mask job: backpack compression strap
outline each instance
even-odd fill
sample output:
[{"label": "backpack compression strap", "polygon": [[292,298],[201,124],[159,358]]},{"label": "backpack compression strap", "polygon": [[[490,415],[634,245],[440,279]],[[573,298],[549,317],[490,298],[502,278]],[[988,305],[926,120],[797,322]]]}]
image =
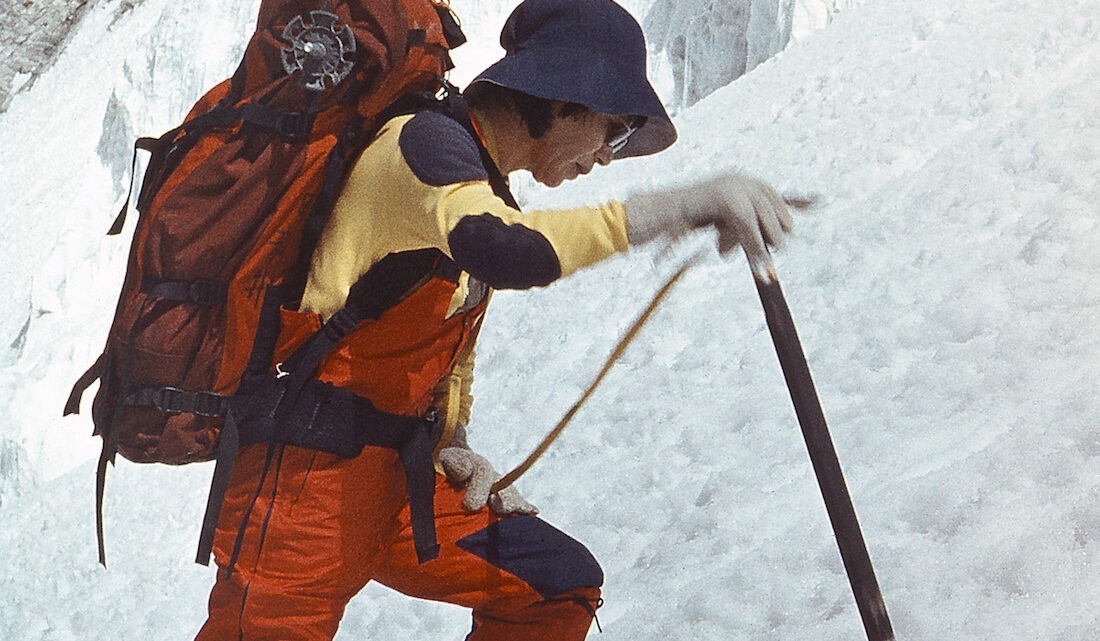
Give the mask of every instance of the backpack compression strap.
[{"label": "backpack compression strap", "polygon": [[148,151],[152,156],[149,166],[152,175],[147,175],[146,179],[150,184],[143,183],[138,200],[138,210],[144,210],[148,199],[174,166],[174,160],[180,156],[179,152],[189,149],[194,138],[213,129],[232,125],[238,122],[247,123],[276,134],[291,142],[306,142],[312,129],[315,115],[304,112],[285,112],[266,105],[251,103],[233,107],[225,103],[219,103],[208,111],[163,134],[160,138],[142,137],[137,139],[134,146],[130,187],[127,198],[107,234],[118,235],[122,231],[130,205],[136,172],[138,150]]}]

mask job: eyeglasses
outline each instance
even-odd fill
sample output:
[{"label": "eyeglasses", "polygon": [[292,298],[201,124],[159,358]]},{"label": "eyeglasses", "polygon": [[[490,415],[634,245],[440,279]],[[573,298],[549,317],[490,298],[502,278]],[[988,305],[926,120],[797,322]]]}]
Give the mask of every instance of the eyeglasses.
[{"label": "eyeglasses", "polygon": [[628,143],[630,138],[645,122],[645,118],[631,117],[628,119],[616,119],[609,124],[607,133],[605,143],[611,150],[613,154],[618,154]]}]

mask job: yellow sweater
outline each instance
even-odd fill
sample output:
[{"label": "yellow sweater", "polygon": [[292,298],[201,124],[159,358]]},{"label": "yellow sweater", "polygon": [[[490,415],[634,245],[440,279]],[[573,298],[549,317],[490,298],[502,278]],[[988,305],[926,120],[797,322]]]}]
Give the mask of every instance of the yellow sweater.
[{"label": "yellow sweater", "polygon": [[[615,201],[598,207],[521,212],[506,205],[492,190],[472,137],[461,125],[443,115],[427,112],[389,120],[357,160],[321,236],[311,264],[301,309],[328,317],[342,307],[354,283],[381,259],[392,253],[428,248],[440,249],[464,271],[448,314],[452,314],[466,302],[471,276],[494,285],[495,281],[526,284],[525,270],[534,270],[535,257],[527,258],[528,247],[547,246],[563,277],[628,248],[624,207]],[[452,413],[447,422],[465,424],[469,419],[474,352],[472,345],[461,356],[450,378],[437,385],[436,408]]]}]

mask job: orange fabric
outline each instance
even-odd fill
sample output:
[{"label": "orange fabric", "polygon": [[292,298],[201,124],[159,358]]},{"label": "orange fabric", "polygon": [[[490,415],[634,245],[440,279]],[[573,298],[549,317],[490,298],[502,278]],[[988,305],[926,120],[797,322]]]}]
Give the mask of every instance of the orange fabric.
[{"label": "orange fabric", "polygon": [[[546,600],[521,579],[456,546],[455,542],[500,520],[485,510],[471,515],[461,509],[462,491],[439,477],[436,496],[436,523],[441,549],[439,559],[418,565],[411,536],[403,473],[395,452],[370,446],[356,459],[346,460],[327,454],[288,446],[275,448],[265,476],[268,446],[259,443],[241,451],[217,531],[214,552],[220,570],[209,602],[209,618],[196,641],[319,641],[333,638],[347,602],[372,579],[411,596],[453,603],[473,609],[474,629],[468,641],[579,641],[585,638],[592,621],[591,611],[573,598],[594,604],[600,596],[598,588],[580,588]],[[247,522],[241,553],[231,576],[225,569],[246,512]]]},{"label": "orange fabric", "polygon": [[[457,286],[453,282],[433,277],[410,296],[375,320],[362,323],[359,328],[339,343],[319,367],[318,378],[366,398],[383,411],[412,416],[425,414],[432,401],[434,388],[452,369],[459,354],[470,338],[477,320],[484,311],[484,302],[470,311],[447,318],[447,311]],[[283,325],[275,357],[275,363],[283,361],[313,332],[321,326],[317,314],[282,310]]]},{"label": "orange fabric", "polygon": [[226,337],[218,379],[214,390],[220,393],[233,393],[249,361],[265,293],[268,287],[283,283],[284,275],[292,271],[301,241],[302,229],[313,203],[313,199],[323,180],[325,161],[337,141],[335,136],[325,136],[320,139],[312,141],[301,151],[303,165],[300,176],[285,191],[278,208],[271,212],[252,251],[236,270],[230,286],[229,301],[226,312]]}]

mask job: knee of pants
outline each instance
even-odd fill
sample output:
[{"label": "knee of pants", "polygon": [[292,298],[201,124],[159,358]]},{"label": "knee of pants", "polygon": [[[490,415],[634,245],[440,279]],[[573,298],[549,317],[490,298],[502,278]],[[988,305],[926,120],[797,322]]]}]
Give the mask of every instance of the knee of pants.
[{"label": "knee of pants", "polygon": [[581,543],[535,516],[514,516],[499,521],[456,542],[457,546],[520,579],[543,598],[548,600],[577,591],[595,590],[597,596],[604,579],[602,568],[588,549]]}]

